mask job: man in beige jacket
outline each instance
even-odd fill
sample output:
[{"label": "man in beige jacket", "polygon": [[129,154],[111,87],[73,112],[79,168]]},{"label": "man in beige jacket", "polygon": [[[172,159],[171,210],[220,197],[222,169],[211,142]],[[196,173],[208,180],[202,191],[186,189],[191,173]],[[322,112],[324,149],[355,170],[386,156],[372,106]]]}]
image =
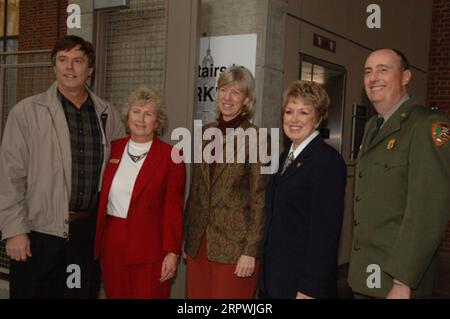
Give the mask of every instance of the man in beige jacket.
[{"label": "man in beige jacket", "polygon": [[55,43],[51,56],[57,81],[45,92],[22,100],[9,112],[0,151],[0,230],[6,242],[7,253],[10,258],[10,298],[97,298],[99,283],[99,269],[93,258],[93,248],[98,192],[105,162],[109,158],[110,142],[124,135],[124,128],[116,111],[87,88],[86,84],[93,71],[95,63],[95,55],[92,44],[76,36],[67,36]]}]

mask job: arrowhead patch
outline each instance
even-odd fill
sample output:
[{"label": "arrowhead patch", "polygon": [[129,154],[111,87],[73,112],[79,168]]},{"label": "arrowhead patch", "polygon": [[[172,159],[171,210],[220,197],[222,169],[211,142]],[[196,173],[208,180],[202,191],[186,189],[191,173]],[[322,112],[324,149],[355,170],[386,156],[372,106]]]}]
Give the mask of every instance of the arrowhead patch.
[{"label": "arrowhead patch", "polygon": [[437,146],[441,146],[447,142],[450,138],[450,131],[449,124],[445,122],[436,122],[432,124],[431,132],[433,141]]}]

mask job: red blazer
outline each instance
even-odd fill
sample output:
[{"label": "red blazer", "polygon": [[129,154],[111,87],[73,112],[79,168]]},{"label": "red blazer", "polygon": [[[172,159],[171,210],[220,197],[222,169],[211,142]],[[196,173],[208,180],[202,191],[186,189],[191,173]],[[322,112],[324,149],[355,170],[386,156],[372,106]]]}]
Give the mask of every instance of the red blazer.
[{"label": "red blazer", "polygon": [[[184,200],[185,180],[185,166],[183,162],[179,164],[174,163],[171,158],[172,146],[154,137],[150,151],[144,161],[136,180],[132,193],[127,219],[127,229],[126,260],[128,264],[151,263],[161,261],[168,252],[179,253],[182,241],[182,216]],[[94,253],[96,260],[101,254],[101,247],[106,218],[108,199],[112,182],[119,165],[129,137],[112,142],[110,159],[105,169],[99,206]]]}]

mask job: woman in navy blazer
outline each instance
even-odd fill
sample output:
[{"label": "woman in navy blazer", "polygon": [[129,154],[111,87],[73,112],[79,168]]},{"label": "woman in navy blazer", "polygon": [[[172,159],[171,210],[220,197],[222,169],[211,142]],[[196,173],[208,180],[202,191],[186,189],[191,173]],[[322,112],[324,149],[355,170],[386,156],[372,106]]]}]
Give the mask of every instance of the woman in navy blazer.
[{"label": "woman in navy blazer", "polygon": [[182,214],[184,199],[185,175],[185,167],[181,160],[172,158],[172,147],[155,136],[155,131],[163,126],[166,117],[162,109],[163,105],[162,97],[157,91],[147,88],[141,88],[130,95],[124,112],[130,132],[130,136],[113,142],[109,161],[105,171],[99,205],[95,246],[95,258],[100,257],[100,261],[105,291],[107,298],[169,298],[170,280],[176,272],[182,240]]},{"label": "woman in navy blazer", "polygon": [[278,172],[271,177],[266,192],[266,222],[263,249],[262,267],[259,286],[262,298],[295,298],[300,299],[336,297],[337,275],[337,255],[343,212],[346,177],[346,165],[339,153],[323,141],[318,130],[326,118],[329,104],[327,93],[317,83],[305,81],[294,81],[283,94],[283,129],[286,135],[292,142],[291,147],[280,155],[280,166]]}]

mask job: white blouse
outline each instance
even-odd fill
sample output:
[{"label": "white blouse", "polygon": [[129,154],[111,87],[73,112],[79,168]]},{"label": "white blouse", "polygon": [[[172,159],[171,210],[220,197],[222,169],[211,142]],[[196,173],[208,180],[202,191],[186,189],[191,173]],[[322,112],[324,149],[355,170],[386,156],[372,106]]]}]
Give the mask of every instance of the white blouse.
[{"label": "white blouse", "polygon": [[107,214],[115,217],[127,219],[128,211],[135,182],[138,174],[147,156],[146,154],[143,158],[136,162],[133,161],[128,154],[128,152],[134,155],[140,155],[150,151],[152,141],[145,143],[138,143],[134,142],[130,139],[125,148],[120,163],[113,180],[109,194],[107,210]]}]

